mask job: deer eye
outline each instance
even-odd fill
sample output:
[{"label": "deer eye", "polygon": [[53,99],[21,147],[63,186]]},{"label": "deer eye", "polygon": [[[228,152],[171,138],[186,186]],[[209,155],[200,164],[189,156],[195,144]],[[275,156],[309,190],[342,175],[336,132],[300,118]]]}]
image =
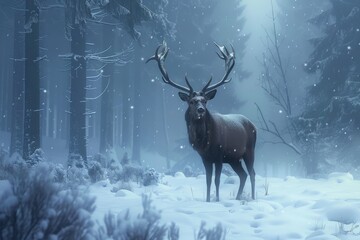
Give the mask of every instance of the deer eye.
[{"label": "deer eye", "polygon": [[207,102],[205,101],[207,100],[203,99],[202,98],[201,103],[205,104]]},{"label": "deer eye", "polygon": [[195,103],[194,99],[193,101],[192,99],[190,102],[191,105],[194,105]]}]

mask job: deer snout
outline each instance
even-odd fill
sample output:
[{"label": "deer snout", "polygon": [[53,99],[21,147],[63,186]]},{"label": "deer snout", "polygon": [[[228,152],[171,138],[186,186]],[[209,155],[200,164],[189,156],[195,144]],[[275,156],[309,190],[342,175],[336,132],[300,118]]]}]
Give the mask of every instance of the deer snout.
[{"label": "deer snout", "polygon": [[197,107],[197,112],[198,114],[202,114],[205,113],[205,108],[201,107],[199,107],[198,109]]}]

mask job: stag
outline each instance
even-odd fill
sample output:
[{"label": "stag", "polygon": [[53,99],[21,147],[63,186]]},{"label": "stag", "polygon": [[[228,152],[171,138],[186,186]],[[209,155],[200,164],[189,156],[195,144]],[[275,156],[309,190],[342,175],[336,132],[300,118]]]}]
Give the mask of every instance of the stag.
[{"label": "stag", "polygon": [[210,202],[210,192],[213,169],[213,165],[215,165],[215,173],[216,201],[219,201],[219,193],[220,177],[223,163],[228,163],[240,178],[240,184],[236,199],[240,200],[247,177],[247,174],[243,168],[241,162],[243,160],[250,176],[252,199],[255,199],[255,182],[254,159],[254,154],[256,139],[256,129],[253,123],[248,119],[242,115],[236,114],[225,115],[216,113],[210,113],[206,106],[207,102],[215,97],[218,87],[231,81],[228,77],[234,66],[235,62],[235,55],[233,47],[231,52],[226,47],[215,44],[221,52],[217,52],[218,56],[225,61],[225,73],[222,79],[211,86],[212,76],[201,91],[194,91],[185,75],[185,81],[187,86],[180,85],[171,80],[165,68],[165,62],[169,49],[164,43],[157,48],[154,56],[147,60],[147,62],[153,60],[157,62],[164,82],[180,90],[179,95],[180,99],[188,103],[188,108],[185,113],[189,142],[201,157],[205,168],[207,189],[206,201]]}]

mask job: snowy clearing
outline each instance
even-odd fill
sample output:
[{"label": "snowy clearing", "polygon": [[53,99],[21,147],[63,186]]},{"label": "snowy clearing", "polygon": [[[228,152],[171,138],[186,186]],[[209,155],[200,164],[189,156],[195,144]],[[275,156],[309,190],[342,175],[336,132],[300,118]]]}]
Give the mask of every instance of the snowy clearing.
[{"label": "snowy clearing", "polygon": [[[113,185],[106,181],[98,182],[90,187],[90,193],[97,197],[96,204],[97,208],[92,216],[101,223],[105,214],[110,211],[116,214],[123,213],[128,209],[134,217],[142,211],[141,199],[142,194],[151,194],[151,198],[156,209],[160,210],[162,215],[161,222],[168,224],[175,222],[180,228],[180,239],[194,239],[195,232],[199,229],[201,222],[205,220],[207,228],[215,227],[220,221],[226,229],[226,239],[267,240],[287,240],[294,239],[323,240],[340,239],[351,240],[360,239],[360,181],[356,180],[348,173],[333,173],[326,179],[315,180],[287,177],[283,179],[256,177],[256,186],[257,199],[253,201],[248,196],[245,200],[239,201],[235,200],[239,182],[237,177],[228,177],[222,174],[220,190],[220,202],[214,202],[215,188],[212,184],[212,203],[205,202],[206,191],[204,174],[197,177],[185,177],[182,173],[178,173],[173,176],[164,176],[161,183],[156,186],[142,187],[133,182],[132,191],[122,189],[114,192],[117,185]],[[247,181],[244,195],[247,196],[250,190],[249,180]],[[266,181],[268,185],[269,195],[265,196]]]}]

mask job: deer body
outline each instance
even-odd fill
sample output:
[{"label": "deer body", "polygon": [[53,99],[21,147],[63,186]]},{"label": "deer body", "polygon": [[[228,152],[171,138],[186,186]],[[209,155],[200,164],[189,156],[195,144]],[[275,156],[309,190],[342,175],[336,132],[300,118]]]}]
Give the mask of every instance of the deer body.
[{"label": "deer body", "polygon": [[240,179],[240,187],[236,198],[240,199],[247,176],[241,165],[240,160],[244,160],[249,173],[252,186],[252,195],[254,199],[255,173],[253,168],[254,160],[254,149],[256,141],[256,128],[247,118],[239,114],[224,115],[220,114],[207,112],[203,120],[193,119],[189,116],[189,111],[187,111],[185,116],[189,138],[189,142],[201,157],[206,170],[207,186],[207,201],[210,201],[210,190],[213,168],[215,164],[215,176],[216,196],[217,202],[219,199],[219,190],[220,176],[223,163],[228,163],[238,175]]},{"label": "deer body", "polygon": [[[166,45],[162,45],[156,50],[156,54],[148,60],[156,60],[163,77],[164,82],[176,88],[180,89],[179,95],[180,99],[188,103],[188,108],[185,114],[185,119],[187,126],[189,141],[193,148],[198,152],[202,159],[205,168],[206,174],[207,193],[206,200],[210,202],[210,191],[213,169],[213,165],[215,165],[215,174],[216,200],[219,201],[219,193],[220,177],[223,163],[228,163],[238,175],[240,179],[240,184],[236,199],[240,199],[247,178],[247,174],[240,163],[243,159],[250,176],[251,184],[251,193],[253,200],[255,197],[255,172],[253,167],[254,163],[254,154],[256,139],[256,129],[253,123],[245,117],[239,114],[224,115],[215,113],[210,113],[206,107],[207,101],[213,99],[217,92],[216,88],[223,84],[230,82],[227,78],[235,63],[235,57],[234,52],[229,52],[225,47],[221,47],[217,45],[220,50],[219,57],[225,60],[226,73],[221,81],[215,84],[210,85],[212,78],[202,90],[198,92],[193,90],[186,76],[185,78],[188,88],[171,81],[164,67],[164,62],[168,53],[168,49]],[[163,47],[163,51],[159,52],[160,47]]]}]

